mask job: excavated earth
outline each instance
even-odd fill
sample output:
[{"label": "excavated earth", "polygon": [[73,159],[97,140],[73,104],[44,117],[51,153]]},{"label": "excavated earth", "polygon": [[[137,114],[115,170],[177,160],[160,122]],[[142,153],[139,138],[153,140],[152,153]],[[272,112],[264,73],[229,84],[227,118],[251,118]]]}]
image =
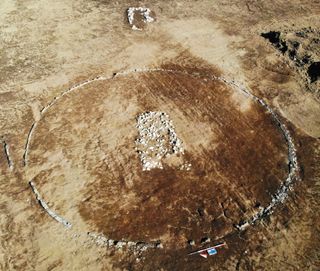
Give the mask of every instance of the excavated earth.
[{"label": "excavated earth", "polygon": [[[313,270],[320,269],[320,165],[320,141],[319,60],[320,7],[318,1],[208,1],[150,1],[146,3],[130,1],[74,0],[65,1],[3,0],[0,6],[0,270]],[[136,143],[141,133],[137,126],[137,117],[146,112],[164,112],[182,143],[183,152],[168,155],[161,160],[163,168],[144,170]],[[127,11],[129,7],[145,7],[156,20],[149,23],[140,16],[134,17],[141,30],[134,30],[128,22]],[[218,249],[218,254],[205,259],[188,253],[225,241],[226,246]]]},{"label": "excavated earth", "polygon": [[[271,197],[286,177],[288,170],[287,147],[284,137],[269,113],[239,90],[219,81],[175,72],[156,71],[133,73],[118,76],[112,79],[94,82],[78,89],[64,97],[47,111],[35,130],[29,147],[28,164],[29,179],[33,179],[42,197],[50,202],[54,210],[75,225],[81,220],[83,230],[99,232],[113,239],[140,240],[145,241],[160,240],[165,247],[172,249],[184,248],[188,240],[194,240],[199,243],[202,238],[220,239],[235,230],[234,225],[254,214],[256,208],[267,206],[271,201]],[[135,141],[137,137],[136,118],[142,111],[160,111],[169,113],[178,136],[183,142],[185,151],[181,158],[185,163],[191,163],[191,169],[187,171],[179,168],[179,163],[166,158],[163,169],[143,170],[138,154],[135,150]]]}]

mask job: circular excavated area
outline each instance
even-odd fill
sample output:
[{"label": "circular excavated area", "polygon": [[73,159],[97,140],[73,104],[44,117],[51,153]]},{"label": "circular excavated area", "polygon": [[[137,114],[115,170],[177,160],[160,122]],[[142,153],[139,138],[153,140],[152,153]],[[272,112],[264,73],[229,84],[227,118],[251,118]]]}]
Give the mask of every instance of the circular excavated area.
[{"label": "circular excavated area", "polygon": [[[217,78],[208,78],[175,71],[154,70],[124,73],[109,79],[94,80],[64,95],[44,112],[28,138],[26,155],[28,175],[49,207],[68,221],[77,229],[84,232],[96,232],[114,240],[128,240],[148,242],[159,241],[167,248],[180,248],[185,246],[188,240],[215,240],[222,238],[235,230],[235,225],[250,219],[262,209],[268,206],[288,175],[288,147],[284,135],[271,113],[263,106],[235,86]],[[184,150],[177,152],[172,151],[161,157],[161,166],[145,170],[141,158],[141,147],[136,145],[141,134],[136,124],[140,116],[146,112],[159,112],[164,113]],[[169,139],[167,149],[171,149]]]}]

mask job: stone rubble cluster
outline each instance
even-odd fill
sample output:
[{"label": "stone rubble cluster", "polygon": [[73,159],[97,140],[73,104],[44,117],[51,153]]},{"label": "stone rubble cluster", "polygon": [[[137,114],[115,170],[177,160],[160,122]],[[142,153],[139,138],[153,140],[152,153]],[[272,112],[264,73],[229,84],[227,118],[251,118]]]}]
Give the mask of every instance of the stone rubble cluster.
[{"label": "stone rubble cluster", "polygon": [[131,7],[127,9],[128,23],[131,25],[133,30],[143,30],[135,25],[134,24],[134,17],[135,13],[140,13],[143,17],[143,22],[145,23],[149,23],[154,21],[155,19],[150,15],[151,11],[149,8],[141,7]]},{"label": "stone rubble cluster", "polygon": [[163,112],[156,112],[148,111],[141,114],[137,116],[137,124],[136,126],[139,132],[139,136],[136,140],[136,149],[139,154],[142,165],[144,170],[150,170],[154,168],[163,168],[161,160],[165,157],[172,154],[184,153],[182,142],[177,136],[172,122],[167,114]]},{"label": "stone rubble cluster", "polygon": [[179,168],[181,170],[190,171],[191,169],[191,165],[192,167],[191,163],[186,163],[182,164]]},{"label": "stone rubble cluster", "polygon": [[103,235],[102,234],[92,233],[88,233],[88,235],[97,245],[101,246],[105,246],[109,248],[113,248],[118,249],[127,248],[132,250],[141,252],[151,248],[155,249],[159,249],[163,248],[163,245],[159,242],[148,243],[144,242],[137,242],[120,240],[120,241],[109,239]]}]

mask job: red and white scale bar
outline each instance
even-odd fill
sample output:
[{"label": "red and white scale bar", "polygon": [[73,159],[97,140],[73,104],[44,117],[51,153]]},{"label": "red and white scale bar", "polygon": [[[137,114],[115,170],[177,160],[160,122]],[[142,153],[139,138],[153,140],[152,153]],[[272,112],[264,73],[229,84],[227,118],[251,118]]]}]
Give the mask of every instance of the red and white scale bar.
[{"label": "red and white scale bar", "polygon": [[193,255],[198,254],[203,257],[206,258],[210,255],[211,255],[213,254],[209,254],[208,251],[212,250],[216,250],[214,249],[221,247],[226,246],[226,245],[225,241],[224,243],[221,243],[214,246],[199,250],[188,254],[189,255]]}]

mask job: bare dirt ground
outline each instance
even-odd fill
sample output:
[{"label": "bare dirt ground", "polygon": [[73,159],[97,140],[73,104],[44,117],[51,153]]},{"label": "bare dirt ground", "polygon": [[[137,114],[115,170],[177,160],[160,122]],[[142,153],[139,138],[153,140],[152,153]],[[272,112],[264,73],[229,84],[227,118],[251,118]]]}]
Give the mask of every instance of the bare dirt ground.
[{"label": "bare dirt ground", "polygon": [[[5,0],[0,2],[0,189],[0,270],[320,270],[320,222],[319,218],[320,184],[320,146],[319,61],[320,1],[95,1],[18,1]],[[138,135],[137,116],[146,111],[165,112],[169,116],[184,147],[184,153],[163,159],[163,168],[144,171],[135,144]],[[292,138],[299,167],[288,197],[273,208],[271,213],[263,212],[273,201],[294,166],[288,153],[289,144],[283,126]],[[133,30],[127,20],[126,9],[133,6],[148,7],[156,20],[150,23],[139,22],[140,30]],[[187,254],[197,249],[221,242],[228,243],[218,254],[207,259]],[[260,212],[261,216],[251,225],[243,227]]]}]

